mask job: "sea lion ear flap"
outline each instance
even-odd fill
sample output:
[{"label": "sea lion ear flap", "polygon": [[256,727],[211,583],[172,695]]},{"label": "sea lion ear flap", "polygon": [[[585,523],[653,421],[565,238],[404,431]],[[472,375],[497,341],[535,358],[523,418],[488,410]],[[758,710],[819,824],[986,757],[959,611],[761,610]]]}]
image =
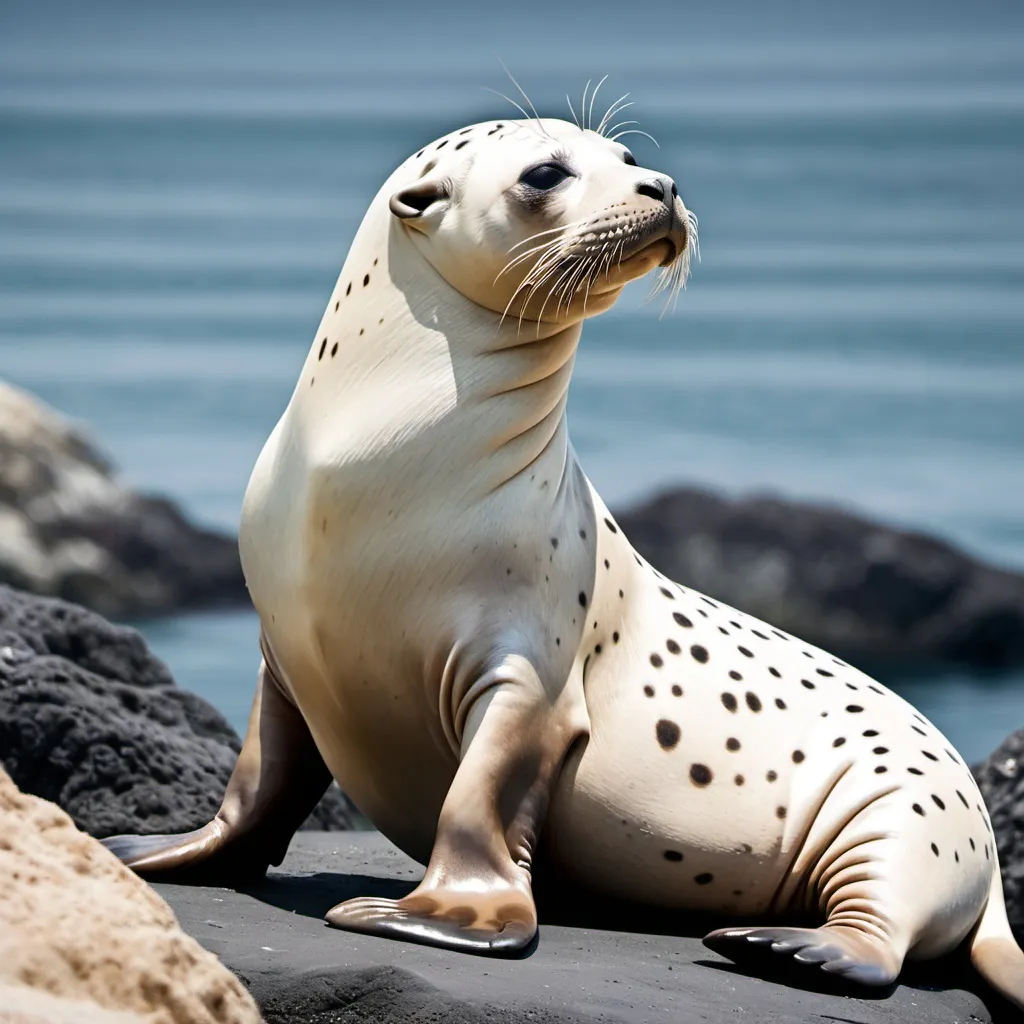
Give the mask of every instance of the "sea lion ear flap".
[{"label": "sea lion ear flap", "polygon": [[426,179],[402,189],[392,195],[389,201],[389,208],[395,216],[410,223],[409,227],[426,227],[426,224],[418,223],[436,203],[442,203],[450,198],[450,189],[445,181],[437,179]]}]

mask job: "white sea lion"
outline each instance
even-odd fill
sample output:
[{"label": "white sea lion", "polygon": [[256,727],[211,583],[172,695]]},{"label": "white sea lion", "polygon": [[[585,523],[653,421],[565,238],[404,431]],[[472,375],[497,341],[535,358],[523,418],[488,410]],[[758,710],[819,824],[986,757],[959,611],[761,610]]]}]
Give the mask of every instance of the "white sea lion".
[{"label": "white sea lion", "polygon": [[[382,832],[428,868],[421,884],[404,900],[354,899],[331,909],[326,919],[338,927],[476,951],[507,952],[529,944],[538,927],[530,877],[543,825],[546,867],[593,892],[640,904],[714,912],[737,922],[705,940],[729,957],[774,953],[872,986],[892,983],[906,957],[935,958],[970,938],[974,963],[999,991],[1024,1008],[1024,958],[1007,925],[990,821],[968,768],[938,731],[895,694],[831,655],[661,576],[637,555],[584,475],[568,440],[564,406],[583,319],[610,307],[627,282],[661,266],[671,285],[682,281],[695,226],[669,177],[639,167],[621,142],[559,120],[522,120],[476,124],[432,143],[404,162],[377,193],[359,229],[288,406],[258,460],[245,497],[240,542],[246,578],[262,624],[263,666],[245,743],[219,813],[206,827],[180,837],[116,837],[107,846],[147,875],[202,863],[236,877],[280,862],[292,835],[334,777]],[[787,918],[817,914],[821,927],[793,927]]]}]

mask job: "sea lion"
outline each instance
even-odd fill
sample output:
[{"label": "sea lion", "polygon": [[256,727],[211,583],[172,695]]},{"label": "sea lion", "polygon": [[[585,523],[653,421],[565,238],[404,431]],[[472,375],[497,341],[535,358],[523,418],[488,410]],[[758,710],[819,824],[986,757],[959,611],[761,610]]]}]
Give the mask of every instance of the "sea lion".
[{"label": "sea lion", "polygon": [[[294,831],[334,777],[381,832],[428,867],[422,883],[404,900],[355,899],[331,909],[326,920],[338,927],[497,954],[525,947],[538,929],[530,878],[543,824],[545,865],[596,896],[780,924],[724,928],[705,941],[731,958],[772,952],[871,986],[892,983],[906,957],[936,957],[971,935],[974,961],[997,990],[1024,1007],[1024,959],[1007,925],[990,822],[969,769],[938,730],[888,689],[822,650],[665,578],[636,554],[581,469],[568,440],[564,405],[583,319],[610,307],[626,283],[660,266],[672,289],[682,281],[696,228],[670,177],[639,167],[620,140],[567,122],[539,118],[474,124],[426,146],[396,169],[373,201],[359,229],[285,412],[258,459],[244,500],[240,544],[246,578],[262,625],[263,663],[247,736],[220,811],[210,824],[182,837],[117,837],[106,842],[128,865],[148,874],[204,863],[236,878],[280,862]],[[821,927],[793,927],[787,917],[817,913]]]}]

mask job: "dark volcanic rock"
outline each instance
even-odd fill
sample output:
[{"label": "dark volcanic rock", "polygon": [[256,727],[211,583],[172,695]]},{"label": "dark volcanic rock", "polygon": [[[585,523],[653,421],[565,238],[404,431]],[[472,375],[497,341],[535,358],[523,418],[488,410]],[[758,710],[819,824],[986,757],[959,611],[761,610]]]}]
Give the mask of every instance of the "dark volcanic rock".
[{"label": "dark volcanic rock", "polygon": [[[141,636],[132,629],[110,624],[96,614],[62,601],[35,597],[0,586],[0,761],[22,791],[53,801],[69,813],[79,827],[98,838],[117,833],[177,833],[201,826],[215,814],[241,744],[238,736],[219,712],[201,698],[176,686],[165,666],[151,654]],[[307,823],[307,827],[326,829],[351,828],[354,819],[351,806],[337,787],[332,787]]]},{"label": "dark volcanic rock", "polygon": [[924,534],[895,529],[834,508],[761,496],[729,500],[703,490],[684,486],[618,514],[618,521],[637,550],[665,575],[748,612],[809,641],[856,661],[954,662],[990,669],[1024,664],[1024,575],[1001,571],[978,562],[944,542]]},{"label": "dark volcanic rock", "polygon": [[1001,868],[1008,913],[1018,941],[1024,946],[1024,728],[1010,735],[985,762],[975,767],[974,771],[992,819]]},{"label": "dark volcanic rock", "polygon": [[77,602],[115,619],[136,618],[187,608],[249,603],[235,537],[193,526],[172,501],[133,492],[121,483],[110,463],[77,428],[31,396],[0,382],[0,581],[31,592]]}]

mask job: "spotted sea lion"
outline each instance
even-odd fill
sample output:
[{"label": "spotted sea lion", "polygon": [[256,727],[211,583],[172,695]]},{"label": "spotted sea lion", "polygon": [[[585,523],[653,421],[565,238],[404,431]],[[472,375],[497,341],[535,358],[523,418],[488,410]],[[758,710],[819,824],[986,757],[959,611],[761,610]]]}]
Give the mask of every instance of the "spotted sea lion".
[{"label": "spotted sea lion", "polygon": [[[671,288],[682,282],[696,227],[670,177],[639,167],[621,141],[561,120],[528,119],[477,124],[443,137],[406,160],[382,187],[361,223],[286,410],[256,463],[244,501],[240,543],[246,578],[261,621],[263,662],[247,736],[219,813],[207,826],[183,836],[115,837],[106,844],[133,868],[148,874],[202,864],[238,878],[280,862],[293,833],[334,777],[382,832],[427,867],[423,882],[405,899],[354,899],[328,911],[332,926],[496,954],[523,948],[538,929],[530,880],[543,826],[545,865],[600,897],[720,914],[738,923],[708,935],[707,944],[732,958],[774,954],[869,985],[892,983],[906,957],[939,957],[969,936],[975,963],[995,988],[1024,1008],[1024,957],[1008,930],[990,821],[970,772],[947,740],[903,699],[838,658],[662,576],[637,555],[581,469],[568,439],[564,406],[583,319],[611,307],[625,283],[661,266]],[[810,912],[819,928],[786,923]]]}]

